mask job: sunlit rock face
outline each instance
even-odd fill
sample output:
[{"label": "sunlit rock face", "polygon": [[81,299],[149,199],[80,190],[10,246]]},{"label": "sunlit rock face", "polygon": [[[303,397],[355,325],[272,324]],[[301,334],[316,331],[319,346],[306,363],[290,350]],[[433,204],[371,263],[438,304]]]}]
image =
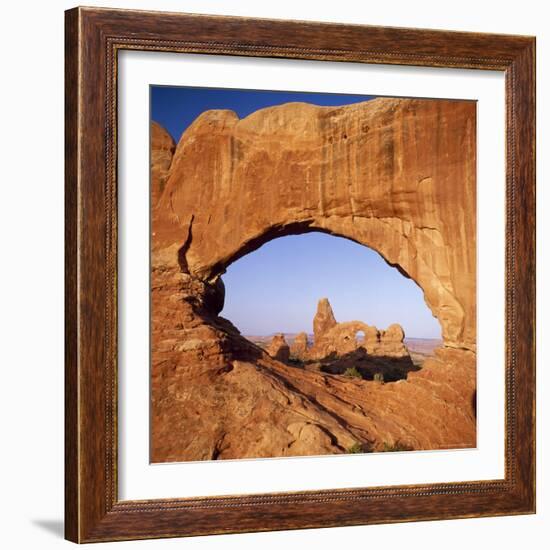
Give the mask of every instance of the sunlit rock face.
[{"label": "sunlit rock face", "polygon": [[[405,439],[415,449],[475,446],[474,410],[476,329],[475,108],[474,102],[406,99],[379,99],[338,108],[294,103],[263,109],[241,120],[232,111],[206,111],[186,130],[174,151],[160,128],[152,128],[152,377],[152,457],[154,461],[339,453],[358,440],[380,450],[382,443]],[[379,385],[365,380],[345,380],[286,366],[241,337],[233,325],[218,316],[223,306],[223,288],[220,277],[229,264],[275,237],[317,230],[346,237],[375,250],[421,287],[427,304],[441,324],[444,345],[435,358],[400,382]],[[346,409],[336,397],[345,389],[361,407]],[[399,329],[391,326],[384,334],[399,354]],[[321,324],[331,325],[330,315]]]}]

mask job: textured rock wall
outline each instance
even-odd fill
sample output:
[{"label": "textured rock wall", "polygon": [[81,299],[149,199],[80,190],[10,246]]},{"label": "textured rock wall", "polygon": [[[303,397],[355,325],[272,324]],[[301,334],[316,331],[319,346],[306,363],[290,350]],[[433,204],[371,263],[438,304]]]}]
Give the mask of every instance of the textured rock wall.
[{"label": "textured rock wall", "polygon": [[176,148],[166,185],[153,219],[155,237],[154,250],[198,279],[213,284],[229,263],[280,235],[319,230],[350,238],[376,250],[391,264],[416,281],[423,290],[427,304],[440,321],[445,346],[475,350],[476,322],[476,226],[475,211],[476,123],[474,102],[384,98],[342,107],[323,107],[294,103],[260,110],[241,120],[231,111],[209,111],[202,114],[187,130]]}]

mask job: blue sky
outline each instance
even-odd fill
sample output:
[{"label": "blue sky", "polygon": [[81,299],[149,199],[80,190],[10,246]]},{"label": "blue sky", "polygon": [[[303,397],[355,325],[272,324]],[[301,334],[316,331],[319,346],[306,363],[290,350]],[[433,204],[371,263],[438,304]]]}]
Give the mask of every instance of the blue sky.
[{"label": "blue sky", "polygon": [[160,86],[151,86],[150,102],[151,114],[151,119],[162,125],[172,136],[177,144],[183,132],[202,112],[211,109],[229,109],[235,111],[241,119],[260,108],[292,102],[306,102],[318,105],[327,106],[342,105],[366,101],[375,97],[368,95],[335,94],[247,90],[207,88]]},{"label": "blue sky", "polygon": [[[267,335],[276,332],[312,332],[312,321],[319,297],[329,297],[337,321],[360,320],[383,329],[396,322],[402,325],[407,337],[440,338],[440,326],[424,302],[422,291],[416,284],[391,267],[373,250],[345,239],[317,232],[277,238],[229,266],[223,277],[226,288],[226,301],[222,315],[232,321],[246,335]],[[242,118],[261,108],[293,101],[300,101],[321,105],[343,105],[373,99],[368,95],[322,94],[313,93],[151,86],[151,118],[166,128],[177,142],[185,129],[203,112],[210,109],[232,109]]]}]

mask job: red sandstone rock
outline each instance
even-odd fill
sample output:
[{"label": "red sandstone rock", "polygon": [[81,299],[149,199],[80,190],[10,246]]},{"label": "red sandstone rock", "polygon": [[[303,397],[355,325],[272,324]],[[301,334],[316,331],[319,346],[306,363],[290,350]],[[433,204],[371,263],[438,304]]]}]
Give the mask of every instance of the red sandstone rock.
[{"label": "red sandstone rock", "polygon": [[325,333],[334,327],[337,323],[333,313],[332,308],[327,298],[321,298],[318,303],[316,314],[313,321],[313,329],[315,341],[323,337]]},{"label": "red sandstone rock", "polygon": [[[358,441],[365,449],[380,450],[397,442],[415,449],[475,447],[475,104],[471,102],[397,99],[380,99],[343,107],[320,107],[304,104],[290,104],[261,110],[240,121],[232,111],[209,111],[200,116],[183,135],[172,158],[170,142],[158,128],[152,142],[152,205],[162,191],[152,215],[152,425],[151,456],[152,462],[341,453]],[[442,324],[444,347],[417,372],[410,372],[406,380],[384,384],[287,366],[244,339],[230,322],[218,316],[224,301],[220,276],[231,262],[278,236],[317,229],[352,239],[380,252],[386,261],[414,279],[424,291],[426,302]],[[394,326],[383,332],[368,326],[365,341],[367,351],[385,345],[399,355],[404,335]],[[334,329],[342,337],[356,327],[324,317],[322,334]]]},{"label": "red sandstone rock", "polygon": [[424,292],[426,303],[441,323],[445,346],[475,350],[476,326],[476,142],[476,102],[465,101],[379,98],[368,102],[338,107],[319,107],[301,102],[262,109],[241,120],[231,111],[206,111],[184,133],[175,152],[154,225],[154,252],[176,247],[168,261],[178,266],[178,250],[182,249],[187,271],[203,281],[213,282],[231,262],[277,236],[315,230],[350,238],[379,252],[386,261],[417,282]]}]

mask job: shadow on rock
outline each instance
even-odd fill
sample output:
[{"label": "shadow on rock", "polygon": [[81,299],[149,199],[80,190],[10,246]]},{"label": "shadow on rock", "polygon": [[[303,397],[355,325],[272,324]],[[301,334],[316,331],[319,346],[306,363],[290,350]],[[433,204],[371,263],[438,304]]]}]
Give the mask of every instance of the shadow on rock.
[{"label": "shadow on rock", "polygon": [[369,355],[363,347],[338,357],[334,352],[318,362],[320,371],[330,374],[361,378],[367,380],[376,380],[386,382],[394,382],[400,380],[406,379],[409,372],[421,370],[417,367],[409,356],[405,357],[375,356]]}]

